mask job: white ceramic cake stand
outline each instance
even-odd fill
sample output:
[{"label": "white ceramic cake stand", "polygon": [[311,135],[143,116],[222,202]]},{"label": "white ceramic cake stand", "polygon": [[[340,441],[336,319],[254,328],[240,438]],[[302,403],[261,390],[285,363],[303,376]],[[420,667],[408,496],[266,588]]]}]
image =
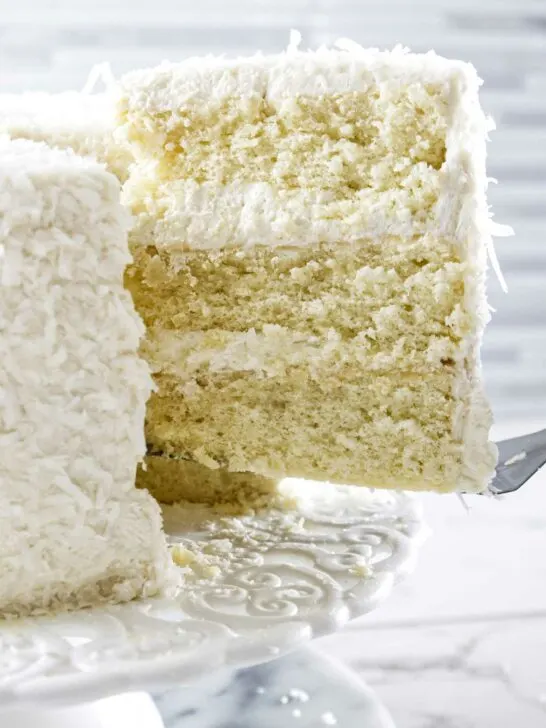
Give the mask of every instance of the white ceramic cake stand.
[{"label": "white ceramic cake stand", "polygon": [[188,513],[176,508],[166,511],[166,529],[175,548],[198,553],[192,568],[185,568],[185,584],[172,598],[155,599],[40,618],[0,623],[0,725],[4,728],[120,728],[157,728],[163,724],[148,694],[133,692],[185,685],[219,670],[240,668],[273,659],[316,637],[339,630],[347,621],[371,610],[388,594],[396,580],[411,569],[423,532],[418,503],[407,494],[299,483],[297,506],[288,510],[272,510],[242,517],[212,517],[201,509]]}]

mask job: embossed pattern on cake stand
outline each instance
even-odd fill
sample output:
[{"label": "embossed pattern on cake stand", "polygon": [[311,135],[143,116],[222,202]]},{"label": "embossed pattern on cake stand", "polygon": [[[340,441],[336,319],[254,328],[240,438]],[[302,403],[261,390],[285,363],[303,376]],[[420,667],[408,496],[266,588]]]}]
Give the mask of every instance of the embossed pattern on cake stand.
[{"label": "embossed pattern on cake stand", "polygon": [[[171,544],[184,563],[185,583],[174,596],[0,624],[0,712],[9,708],[12,725],[23,725],[24,711],[39,710],[44,727],[43,707],[57,708],[92,701],[128,691],[161,689],[191,682],[221,668],[235,668],[260,663],[282,655],[315,637],[336,631],[348,621],[373,609],[389,592],[396,580],[411,568],[424,531],[417,502],[411,495],[338,486],[288,483],[286,489],[297,487],[297,501],[291,509],[273,509],[237,517],[214,517],[206,510],[167,509],[165,523]],[[17,724],[12,711],[24,709]],[[109,725],[104,718],[96,725]]]}]

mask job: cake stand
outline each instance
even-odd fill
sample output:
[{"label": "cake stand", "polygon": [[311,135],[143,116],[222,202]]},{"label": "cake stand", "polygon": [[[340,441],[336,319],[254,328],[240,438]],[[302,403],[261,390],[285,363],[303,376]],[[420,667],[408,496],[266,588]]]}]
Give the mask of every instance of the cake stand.
[{"label": "cake stand", "polygon": [[157,728],[163,724],[152,700],[145,692],[185,686],[218,672],[256,665],[286,654],[316,637],[337,631],[350,620],[372,610],[390,591],[394,583],[412,568],[424,531],[417,501],[407,494],[350,487],[288,481],[283,484],[283,501],[279,507],[240,516],[221,515],[199,506],[166,508],[165,526],[183,577],[183,585],[172,596],[58,615],[0,623],[0,725],[4,728],[110,728],[122,726]]}]

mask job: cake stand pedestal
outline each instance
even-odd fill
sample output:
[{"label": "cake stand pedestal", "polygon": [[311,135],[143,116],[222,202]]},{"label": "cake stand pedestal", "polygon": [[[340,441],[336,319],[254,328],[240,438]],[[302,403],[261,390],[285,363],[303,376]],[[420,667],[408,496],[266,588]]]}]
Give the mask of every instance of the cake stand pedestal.
[{"label": "cake stand pedestal", "polygon": [[[64,718],[79,728],[141,727],[156,728],[162,724],[149,698],[134,691],[157,691],[212,679],[214,675],[269,662],[305,645],[310,639],[337,631],[351,619],[370,611],[388,594],[396,581],[411,569],[424,532],[416,499],[405,494],[307,483],[287,483],[284,494],[290,506],[239,516],[222,516],[200,507],[173,507],[165,511],[165,526],[185,581],[170,598],[157,598],[63,614],[0,623],[0,725],[4,728],[65,728]],[[92,702],[118,695],[109,701]]]},{"label": "cake stand pedestal", "polygon": [[192,684],[191,690],[178,689],[159,694],[155,698],[166,728],[216,728],[228,725],[240,728],[326,728],[394,728],[392,718],[375,693],[350,670],[315,647],[305,647],[276,660],[249,668],[226,673],[218,673],[209,679]]}]

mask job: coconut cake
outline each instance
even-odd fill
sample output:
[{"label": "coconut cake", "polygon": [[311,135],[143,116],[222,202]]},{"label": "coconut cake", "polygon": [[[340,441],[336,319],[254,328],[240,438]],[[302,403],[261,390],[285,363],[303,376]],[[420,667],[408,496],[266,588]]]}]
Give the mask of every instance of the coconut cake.
[{"label": "coconut cake", "polygon": [[123,284],[123,270],[130,261],[127,239],[129,217],[119,200],[119,182],[94,161],[38,143],[0,137],[0,357],[2,363],[0,397],[0,615],[13,616],[122,601],[157,593],[170,583],[170,564],[158,505],[147,492],[134,488],[136,466],[146,452],[143,427],[145,408],[152,384],[148,366],[137,354],[144,327]]},{"label": "coconut cake", "polygon": [[[161,496],[168,466],[198,467],[212,479],[225,472],[274,480],[289,477],[392,488],[472,492],[485,490],[494,470],[497,450],[489,440],[491,415],[482,386],[479,347],[489,314],[484,291],[492,228],[486,200],[485,143],[489,124],[478,103],[479,78],[471,65],[427,54],[365,50],[345,40],[335,48],[238,59],[200,58],[130,73],[120,80],[117,138],[127,145],[134,160],[122,195],[135,220],[129,239],[134,259],[124,278],[147,330],[141,351],[151,366],[156,386],[147,408],[146,435],[152,468],[140,471],[139,482]],[[184,477],[169,485],[169,499],[184,497]]]}]

